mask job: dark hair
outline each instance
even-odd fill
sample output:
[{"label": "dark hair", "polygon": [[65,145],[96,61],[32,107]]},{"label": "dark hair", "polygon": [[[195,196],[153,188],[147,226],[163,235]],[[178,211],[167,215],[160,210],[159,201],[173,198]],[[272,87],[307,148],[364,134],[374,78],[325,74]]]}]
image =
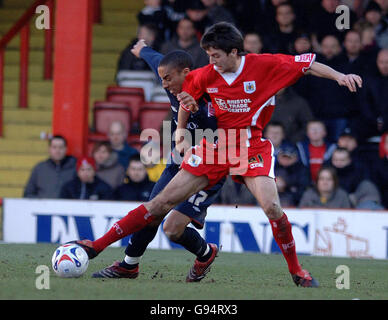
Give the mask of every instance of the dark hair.
[{"label": "dark hair", "polygon": [[351,154],[349,150],[345,148],[341,147],[337,147],[333,152],[333,153],[336,152],[344,152],[348,154],[349,158],[351,158]]},{"label": "dark hair", "polygon": [[275,121],[271,121],[266,125],[266,129],[269,126],[274,126],[281,127],[284,132],[285,130],[285,128],[282,122],[278,121],[273,120]]},{"label": "dark hair", "polygon": [[322,166],[319,170],[317,176],[317,183],[319,179],[320,174],[321,176],[322,171],[329,171],[329,172],[331,175],[334,182],[334,189],[337,189],[339,185],[339,181],[337,173],[335,168],[328,166]]},{"label": "dark hair", "polygon": [[186,68],[193,69],[193,65],[194,65],[193,59],[190,54],[182,50],[177,50],[169,53],[164,56],[161,60],[159,64],[159,66],[169,66],[180,71]]},{"label": "dark hair", "polygon": [[138,29],[143,28],[143,27],[147,29],[156,36],[157,36],[157,35],[159,31],[157,25],[153,23],[143,23],[145,24],[140,24],[138,27]]},{"label": "dark hair", "polygon": [[277,11],[279,7],[283,6],[287,6],[291,7],[291,8],[293,12],[295,11],[293,5],[288,1],[281,3],[277,6],[276,7],[276,11]]},{"label": "dark hair", "polygon": [[52,136],[49,140],[49,146],[51,146],[52,141],[55,139],[59,139],[63,141],[66,147],[67,147],[67,140],[61,135],[56,135]]},{"label": "dark hair", "polygon": [[142,162],[141,159],[140,153],[139,155],[138,153],[133,155],[129,158],[129,161],[128,166],[130,165],[132,161],[135,161]]},{"label": "dark hair", "polygon": [[237,53],[240,55],[244,55],[243,37],[241,33],[233,24],[225,22],[220,22],[213,25],[206,31],[201,40],[201,46],[204,50],[208,50],[210,48],[219,49],[229,54],[233,49],[237,49]]},{"label": "dark hair", "polygon": [[109,153],[112,153],[112,148],[109,142],[105,141],[100,141],[102,142],[97,142],[93,145],[92,154],[93,156],[94,154],[94,153],[102,147],[104,146],[107,149]]}]

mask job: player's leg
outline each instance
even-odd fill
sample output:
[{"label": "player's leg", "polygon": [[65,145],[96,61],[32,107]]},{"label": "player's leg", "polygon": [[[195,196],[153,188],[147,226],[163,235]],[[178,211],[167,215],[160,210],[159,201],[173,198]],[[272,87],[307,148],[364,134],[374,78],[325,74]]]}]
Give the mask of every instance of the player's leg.
[{"label": "player's leg", "polygon": [[180,170],[176,176],[172,179],[160,194],[150,201],[129,212],[126,216],[114,224],[112,228],[104,235],[95,241],[85,240],[75,242],[79,244],[87,251],[90,258],[94,258],[109,245],[125,237],[142,229],[147,226],[157,226],[168,212],[175,206],[207,186],[209,179],[205,176],[196,176],[184,170]]},{"label": "player's leg", "polygon": [[292,227],[288,220],[287,216],[281,207],[275,182],[273,178],[266,176],[258,176],[254,177],[244,177],[244,181],[249,190],[255,197],[270,221],[274,238],[287,262],[289,270],[295,283],[302,286],[316,287],[318,284],[316,280],[312,278],[308,272],[302,269],[299,263],[295,247],[295,241],[292,234]]}]

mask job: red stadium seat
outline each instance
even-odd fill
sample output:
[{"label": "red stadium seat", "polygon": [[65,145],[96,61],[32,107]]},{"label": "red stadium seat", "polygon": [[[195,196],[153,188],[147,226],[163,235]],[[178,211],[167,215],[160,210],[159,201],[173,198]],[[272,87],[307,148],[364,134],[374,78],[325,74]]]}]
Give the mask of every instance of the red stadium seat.
[{"label": "red stadium seat", "polygon": [[170,103],[154,102],[147,102],[149,103],[144,103],[141,107],[139,118],[140,126],[141,129],[153,128],[159,131],[161,129],[163,120],[167,118],[171,110],[170,107]]},{"label": "red stadium seat", "polygon": [[135,124],[139,122],[139,113],[141,106],[145,101],[143,88],[120,87],[116,86],[108,86],[106,93],[106,100],[114,102],[124,102],[130,105],[131,110],[132,120]]},{"label": "red stadium seat", "polygon": [[94,103],[93,113],[94,111],[94,128],[96,133],[107,134],[110,126],[112,122],[117,121],[121,121],[124,125],[128,133],[131,128],[132,117],[131,112],[130,106],[124,102],[102,101],[98,101]]}]

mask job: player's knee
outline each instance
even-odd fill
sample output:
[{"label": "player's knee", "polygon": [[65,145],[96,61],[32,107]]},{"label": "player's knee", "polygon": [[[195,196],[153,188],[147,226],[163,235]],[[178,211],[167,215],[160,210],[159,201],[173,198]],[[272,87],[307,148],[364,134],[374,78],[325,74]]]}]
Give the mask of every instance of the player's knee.
[{"label": "player's knee", "polygon": [[178,241],[178,240],[181,236],[183,232],[182,228],[174,224],[170,224],[166,223],[163,226],[163,230],[166,235],[169,239],[170,240],[174,242]]},{"label": "player's knee", "polygon": [[262,208],[266,215],[269,219],[274,220],[279,219],[282,215],[282,209],[279,204],[275,201],[268,201],[263,204],[262,203]]}]

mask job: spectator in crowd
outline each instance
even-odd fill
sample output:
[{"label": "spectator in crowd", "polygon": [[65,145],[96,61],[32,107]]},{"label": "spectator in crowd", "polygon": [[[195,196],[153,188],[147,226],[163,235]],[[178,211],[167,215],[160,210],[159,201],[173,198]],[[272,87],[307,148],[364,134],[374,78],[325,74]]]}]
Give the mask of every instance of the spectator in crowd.
[{"label": "spectator in crowd", "polygon": [[112,198],[113,189],[106,183],[102,180],[96,176],[96,165],[94,159],[89,157],[82,157],[77,160],[77,176],[63,186],[60,194],[60,198],[65,199],[95,200],[111,200]]},{"label": "spectator in crowd", "polygon": [[375,2],[379,5],[382,10],[382,14],[384,19],[388,20],[388,1],[386,0],[372,0],[373,3],[373,1]]},{"label": "spectator in crowd", "polygon": [[388,207],[388,131],[382,135],[381,141],[379,145],[379,159],[372,166],[372,181],[375,183],[379,190],[382,198],[382,203],[386,210]]},{"label": "spectator in crowd", "polygon": [[352,73],[356,74],[361,75],[365,74],[369,68],[368,64],[369,62],[366,57],[362,54],[362,46],[361,37],[360,33],[354,30],[351,30],[346,33],[343,45],[344,45],[344,50],[342,54],[338,57],[343,60],[340,62],[344,65],[343,72],[348,73]]},{"label": "spectator in crowd", "polygon": [[339,187],[338,180],[336,173],[334,168],[328,167],[323,167],[319,170],[317,179],[316,186],[310,188],[306,190],[303,194],[298,207],[305,208],[342,208],[346,209],[351,208],[351,204],[349,200],[348,194],[343,189]]},{"label": "spectator in crowd", "polygon": [[186,10],[186,14],[189,18],[190,20],[194,22],[194,25],[197,32],[197,36],[199,40],[207,28],[211,26],[213,23],[211,19],[209,18],[207,9],[206,8],[201,1],[202,0],[190,0],[190,1]]},{"label": "spectator in crowd", "polygon": [[307,122],[313,119],[313,115],[307,102],[304,98],[300,96],[290,87],[280,90],[276,95],[276,107],[274,110],[271,120],[273,121],[282,123],[285,132],[285,136],[290,142],[295,143],[304,139],[305,138],[306,126]]},{"label": "spectator in crowd", "polygon": [[223,6],[218,4],[217,0],[201,0],[203,4],[207,10],[207,15],[212,22],[212,24],[214,24],[222,21],[227,22],[234,24],[235,24],[235,21],[233,16],[230,11]]},{"label": "spectator in crowd", "polygon": [[219,194],[219,198],[218,202],[221,204],[238,205],[257,205],[257,202],[255,198],[247,188],[245,184],[241,184],[236,182],[229,176],[228,176]]},{"label": "spectator in crowd", "polygon": [[207,65],[209,61],[208,57],[205,51],[201,48],[196,36],[196,31],[194,27],[194,23],[188,18],[183,18],[178,23],[176,32],[178,37],[175,37],[171,40],[163,44],[161,48],[161,53],[166,54],[175,50],[182,50],[188,52],[192,56],[194,64],[194,68],[198,68]]},{"label": "spectator in crowd", "polygon": [[244,51],[248,52],[249,53],[254,53],[258,54],[262,53],[263,47],[262,39],[261,38],[259,34],[255,32],[250,32],[245,34],[243,46],[244,46]]},{"label": "spectator in crowd", "polygon": [[267,124],[267,125],[264,130],[263,134],[264,138],[269,139],[271,142],[274,148],[274,153],[275,157],[276,157],[280,147],[288,145],[290,145],[290,142],[285,139],[285,129],[282,123],[278,121],[272,121]]},{"label": "spectator in crowd", "polygon": [[337,146],[340,148],[343,148],[349,151],[350,155],[351,158],[353,162],[358,163],[365,169],[368,167],[366,159],[364,159],[362,149],[361,151],[357,140],[357,136],[354,131],[350,128],[346,128],[342,134],[340,136],[337,142]]},{"label": "spectator in crowd", "polygon": [[138,201],[142,202],[148,200],[150,196],[155,183],[150,181],[148,177],[146,169],[140,158],[140,155],[133,155],[130,160],[128,167],[126,171],[126,176],[123,184],[116,189],[114,198],[117,200],[128,201]]},{"label": "spectator in crowd", "polygon": [[382,11],[380,5],[373,1],[371,1],[365,10],[364,14],[365,20],[373,26],[375,30],[376,35],[376,39],[377,45],[381,48],[388,48],[388,20],[384,19]]},{"label": "spectator in crowd", "polygon": [[280,194],[280,200],[283,206],[297,206],[303,193],[310,184],[309,173],[307,168],[300,162],[297,148],[291,144],[283,147],[280,147],[275,164],[276,185],[278,186],[278,190]]},{"label": "spectator in crowd", "polygon": [[24,198],[57,198],[59,197],[62,186],[73,178],[76,173],[76,160],[74,157],[66,155],[67,151],[67,142],[65,138],[59,135],[54,135],[49,141],[49,145],[48,149],[49,157],[48,159],[37,164],[33,169],[24,191]]},{"label": "spectator in crowd", "polygon": [[128,145],[127,141],[128,131],[127,133],[123,123],[119,121],[115,121],[111,123],[109,130],[108,136],[111,148],[118,154],[118,161],[124,168],[128,168],[129,159],[134,155],[140,153],[136,149]]},{"label": "spectator in crowd", "polygon": [[[328,134],[327,139],[333,142],[337,141],[339,134],[348,126],[348,122],[356,115],[356,107],[354,104],[354,98],[357,93],[352,93],[339,86],[336,82],[321,78],[308,76],[302,78],[294,87],[297,92],[308,101],[311,110],[315,118],[323,121],[327,129]],[[336,37],[329,35],[322,40],[322,55],[317,55],[317,61],[328,65],[343,73],[345,67],[340,58],[341,48],[339,41]]]},{"label": "spectator in crowd", "polygon": [[383,132],[388,131],[388,53],[388,49],[383,49],[378,53],[377,60],[377,66],[378,72],[374,75],[369,75],[364,78],[362,89],[360,91],[360,109],[357,128],[358,130],[360,142],[364,143],[366,141],[374,142],[378,141]]},{"label": "spectator in crowd", "polygon": [[125,174],[125,170],[122,165],[118,164],[118,154],[112,150],[112,148],[109,142],[98,142],[93,146],[92,155],[96,164],[96,176],[101,179],[105,182],[109,184],[112,189],[116,189],[120,185],[122,184]]},{"label": "spectator in crowd", "polygon": [[302,164],[309,169],[310,176],[312,182],[316,182],[317,180],[319,170],[324,162],[329,161],[336,146],[336,145],[325,140],[326,134],[326,129],[323,121],[313,120],[307,123],[307,138],[303,141],[297,143],[297,146]]},{"label": "spectator in crowd", "polygon": [[163,8],[161,4],[161,0],[144,0],[144,8],[138,13],[137,17],[139,25],[150,24],[154,24],[157,29],[157,38],[161,41],[168,40],[169,36],[170,20],[169,22],[167,11]]},{"label": "spectator in crowd", "polygon": [[293,8],[291,4],[287,2],[279,4],[276,8],[276,28],[274,32],[268,36],[266,47],[268,47],[271,53],[276,53],[291,54],[293,50],[294,43],[297,37],[298,33],[296,29],[295,22],[296,16]]},{"label": "spectator in crowd", "polygon": [[292,53],[295,55],[301,55],[299,54],[309,53],[313,51],[312,46],[312,42],[309,34],[301,32],[296,37],[295,42],[294,40],[294,45]]},{"label": "spectator in crowd", "polygon": [[357,163],[352,160],[350,152],[344,148],[337,148],[333,153],[331,161],[331,165],[336,171],[339,182],[339,186],[349,194],[349,200],[351,201],[352,207],[359,209],[368,209],[372,210],[377,209],[382,209],[380,195],[376,186],[368,179],[368,175],[366,169],[359,163]]},{"label": "spectator in crowd", "polygon": [[[310,26],[313,33],[314,42],[316,46],[325,36],[330,35],[334,35],[342,40],[344,35],[342,30],[337,29],[337,25],[336,22],[338,18],[338,14],[336,13],[336,9],[340,4],[340,0],[321,0],[321,4],[310,16]],[[357,17],[354,12],[350,9],[350,28],[352,28],[355,21]],[[314,50],[319,51],[317,47]]]},{"label": "spectator in crowd", "polygon": [[161,156],[161,149],[159,144],[153,141],[149,141],[140,151],[141,162],[145,165],[150,182],[151,181],[156,183],[159,179],[165,168],[168,161]]},{"label": "spectator in crowd", "polygon": [[157,50],[158,46],[156,40],[158,31],[155,25],[151,23],[147,23],[149,24],[139,25],[138,28],[137,37],[123,50],[120,56],[118,63],[117,72],[124,71],[150,71],[148,64],[142,59],[138,58],[132,54],[131,50],[136,43],[137,43],[139,39],[144,39],[147,45]]}]

